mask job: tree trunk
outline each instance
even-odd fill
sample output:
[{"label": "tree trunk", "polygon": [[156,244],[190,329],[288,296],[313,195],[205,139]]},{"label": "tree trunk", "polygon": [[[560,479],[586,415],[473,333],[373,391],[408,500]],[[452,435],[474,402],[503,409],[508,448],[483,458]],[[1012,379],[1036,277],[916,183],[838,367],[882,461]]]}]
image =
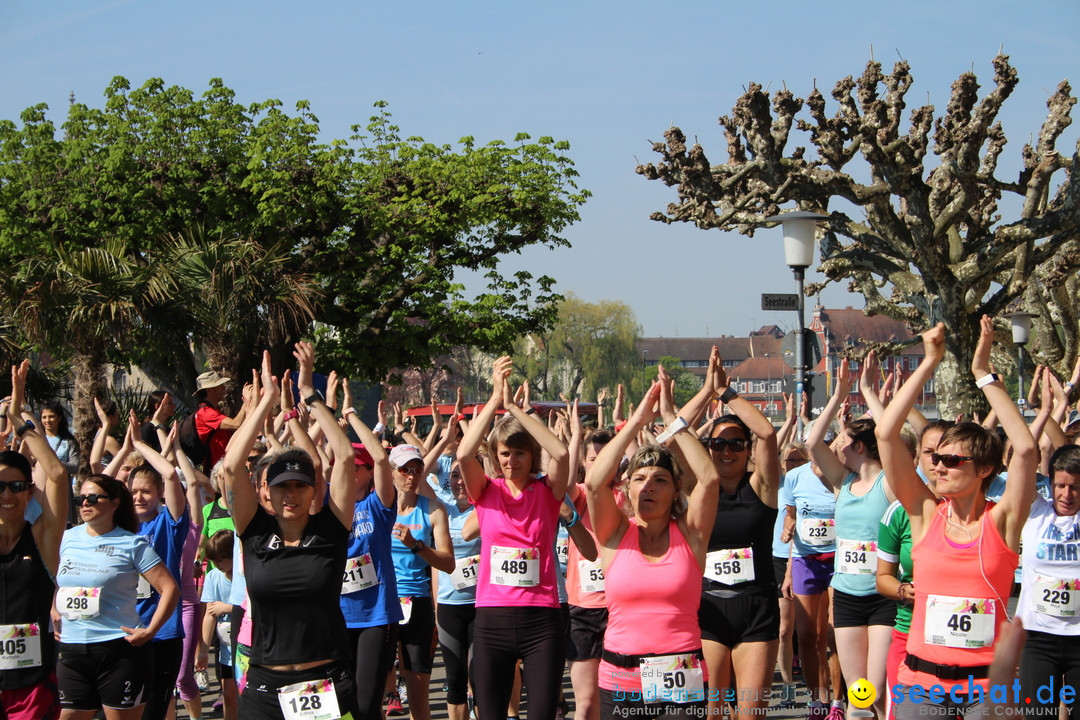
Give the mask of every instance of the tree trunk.
[{"label": "tree trunk", "polygon": [[74,379],[73,420],[74,434],[79,444],[80,452],[78,477],[83,478],[90,474],[90,454],[99,425],[93,399],[106,397],[106,385],[104,371],[104,353],[99,349],[93,349],[87,352],[80,352],[74,357],[72,368]]}]

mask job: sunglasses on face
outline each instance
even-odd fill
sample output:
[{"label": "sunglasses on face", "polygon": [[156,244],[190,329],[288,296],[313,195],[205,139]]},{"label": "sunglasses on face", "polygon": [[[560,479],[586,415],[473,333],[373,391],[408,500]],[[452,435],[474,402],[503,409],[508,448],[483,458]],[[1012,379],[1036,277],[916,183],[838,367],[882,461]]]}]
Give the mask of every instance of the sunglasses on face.
[{"label": "sunglasses on face", "polygon": [[84,503],[93,506],[97,504],[101,500],[108,500],[112,499],[112,496],[100,494],[88,494],[84,495],[79,495],[74,497],[74,500],[77,507],[82,507]]},{"label": "sunglasses on face", "polygon": [[746,449],[748,445],[747,439],[734,438],[730,439],[726,438],[717,437],[707,439],[703,442],[708,449],[718,452],[722,452],[725,448],[729,448],[734,452],[740,452]]},{"label": "sunglasses on face", "polygon": [[940,464],[947,468],[955,468],[961,465],[966,461],[972,460],[973,456],[962,456],[951,454],[947,454],[931,453],[931,462],[935,465]]},{"label": "sunglasses on face", "polygon": [[8,481],[4,482],[0,481],[0,493],[2,493],[6,490],[12,493],[19,493],[24,492],[30,488],[30,483],[26,481]]},{"label": "sunglasses on face", "polygon": [[400,466],[396,468],[401,474],[408,475],[416,475],[421,473],[424,467],[420,466],[413,467],[407,466]]}]

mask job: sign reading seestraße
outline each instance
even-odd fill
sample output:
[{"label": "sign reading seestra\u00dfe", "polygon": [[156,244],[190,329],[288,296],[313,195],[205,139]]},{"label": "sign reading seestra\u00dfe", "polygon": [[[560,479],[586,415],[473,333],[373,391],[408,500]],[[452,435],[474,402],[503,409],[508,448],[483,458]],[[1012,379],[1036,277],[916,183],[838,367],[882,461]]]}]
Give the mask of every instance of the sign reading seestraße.
[{"label": "sign reading seestra\u00dfe", "polygon": [[763,293],[761,296],[761,309],[767,311],[796,311],[798,298],[797,294],[775,294]]}]

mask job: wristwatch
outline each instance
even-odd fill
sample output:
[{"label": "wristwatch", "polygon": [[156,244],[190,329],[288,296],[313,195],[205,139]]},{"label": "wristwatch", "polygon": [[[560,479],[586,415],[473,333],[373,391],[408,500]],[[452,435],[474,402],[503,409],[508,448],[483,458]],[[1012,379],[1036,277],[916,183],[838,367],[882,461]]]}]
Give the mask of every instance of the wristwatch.
[{"label": "wristwatch", "polygon": [[729,403],[733,399],[739,397],[736,391],[729,386],[723,392],[720,397],[720,401],[725,404]]},{"label": "wristwatch", "polygon": [[417,539],[414,543],[411,549],[412,553],[418,553],[426,548],[426,544],[421,539]]},{"label": "wristwatch", "polygon": [[325,403],[325,398],[322,392],[318,390],[314,390],[312,394],[304,398],[304,403],[309,406],[318,401]]}]

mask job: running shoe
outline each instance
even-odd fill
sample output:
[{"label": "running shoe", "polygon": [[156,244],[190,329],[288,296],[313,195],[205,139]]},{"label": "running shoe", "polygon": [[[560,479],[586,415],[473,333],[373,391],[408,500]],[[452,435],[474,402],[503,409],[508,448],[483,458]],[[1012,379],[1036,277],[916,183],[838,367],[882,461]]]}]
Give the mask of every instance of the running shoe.
[{"label": "running shoe", "polygon": [[795,684],[783,684],[781,693],[779,707],[786,709],[796,707],[797,687]]},{"label": "running shoe", "polygon": [[208,673],[207,671],[197,671],[195,674],[195,680],[200,691],[206,691],[210,684]]},{"label": "running shoe", "polygon": [[407,714],[407,712],[404,708],[400,696],[395,692],[391,692],[386,694],[386,712],[387,716],[402,716]]},{"label": "running shoe", "polygon": [[833,704],[829,710],[826,720],[845,720],[845,712],[842,705]]},{"label": "running shoe", "polygon": [[404,679],[399,677],[397,680],[397,692],[403,704],[408,702],[408,696],[407,685]]},{"label": "running shoe", "polygon": [[826,720],[829,715],[829,708],[822,703],[813,701],[808,706],[808,711],[807,720]]}]

